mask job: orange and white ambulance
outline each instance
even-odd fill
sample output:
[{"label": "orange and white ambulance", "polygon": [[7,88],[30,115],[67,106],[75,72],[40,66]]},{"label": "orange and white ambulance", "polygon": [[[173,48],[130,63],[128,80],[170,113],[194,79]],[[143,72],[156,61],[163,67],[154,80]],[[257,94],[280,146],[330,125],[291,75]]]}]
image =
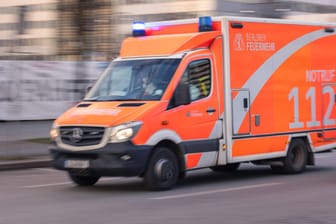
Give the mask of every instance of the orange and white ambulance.
[{"label": "orange and white ambulance", "polygon": [[56,119],[50,132],[52,140],[51,152],[55,168],[68,171],[70,177],[77,185],[93,185],[103,176],[142,176],[147,186],[154,190],[171,189],[186,171],[202,168],[210,168],[216,171],[235,171],[240,163],[251,162],[270,166],[273,170],[288,173],[298,173],[304,171],[306,165],[314,165],[314,153],[335,148],[336,142],[336,24],[314,24],[280,20],[231,17],[202,17],[198,19],[148,23],[134,22],[133,27],[133,36],[123,40],[119,58],[113,61],[82,101]]}]

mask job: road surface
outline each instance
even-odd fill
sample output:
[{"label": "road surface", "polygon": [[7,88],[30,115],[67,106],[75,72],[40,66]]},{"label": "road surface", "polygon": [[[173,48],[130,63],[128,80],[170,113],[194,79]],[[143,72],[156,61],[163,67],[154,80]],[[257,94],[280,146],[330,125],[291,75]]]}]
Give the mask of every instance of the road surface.
[{"label": "road surface", "polygon": [[107,223],[118,224],[209,224],[213,223],[244,224],[250,223],[267,224],[336,224],[336,152],[316,153],[316,166],[308,168],[305,173],[297,175],[286,175],[274,174],[268,166],[256,166],[249,164],[243,164],[235,174],[219,174],[206,169],[188,173],[187,177],[173,190],[161,192],[150,192],[145,189],[140,178],[103,178],[93,187],[77,187],[71,183],[64,172],[48,169],[32,169],[0,172],[0,224],[62,224],[91,224],[96,223],[103,224]]}]

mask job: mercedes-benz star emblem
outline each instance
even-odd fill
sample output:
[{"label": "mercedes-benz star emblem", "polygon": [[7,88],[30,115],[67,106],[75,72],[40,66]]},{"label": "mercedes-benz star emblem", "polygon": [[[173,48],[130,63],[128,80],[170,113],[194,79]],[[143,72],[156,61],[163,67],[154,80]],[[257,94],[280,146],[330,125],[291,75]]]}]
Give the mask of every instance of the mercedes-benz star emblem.
[{"label": "mercedes-benz star emblem", "polygon": [[71,141],[76,143],[80,141],[82,139],[83,135],[83,130],[80,128],[73,128],[72,131],[72,135],[71,133],[70,139]]}]

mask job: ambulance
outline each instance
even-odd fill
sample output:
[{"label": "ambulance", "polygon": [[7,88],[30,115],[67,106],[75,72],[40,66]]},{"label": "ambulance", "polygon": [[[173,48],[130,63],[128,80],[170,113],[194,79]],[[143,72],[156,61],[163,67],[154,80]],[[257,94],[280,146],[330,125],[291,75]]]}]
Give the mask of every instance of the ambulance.
[{"label": "ambulance", "polygon": [[209,168],[217,172],[232,172],[238,169],[241,163],[252,163],[258,165],[267,165],[276,172],[291,174],[303,172],[308,165],[314,165],[314,153],[336,148],[336,24],[305,23],[285,20],[231,17],[206,17],[195,19],[151,23],[133,22],[133,35],[122,42],[120,56],[111,63],[82,101],[56,119],[50,132],[52,143],[50,149],[53,167],[67,172],[76,185],[94,185],[102,176],[138,176],[143,178],[146,186],[152,190],[169,190],[189,171],[202,168]]}]

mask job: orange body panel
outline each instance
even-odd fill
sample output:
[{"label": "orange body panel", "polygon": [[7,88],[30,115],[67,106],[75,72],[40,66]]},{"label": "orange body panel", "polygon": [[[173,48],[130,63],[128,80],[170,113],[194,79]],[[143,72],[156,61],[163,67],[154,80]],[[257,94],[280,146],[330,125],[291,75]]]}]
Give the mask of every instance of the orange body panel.
[{"label": "orange body panel", "polygon": [[141,107],[137,108],[137,113],[134,113],[134,108],[121,108],[117,106],[121,104],[120,102],[96,102],[91,104],[89,109],[87,108],[74,107],[66,112],[55,121],[57,125],[93,125],[104,126],[108,127],[117,125],[134,120],[140,119],[148,113],[148,111],[151,111],[160,107],[157,102],[148,102]]},{"label": "orange body panel", "polygon": [[[323,26],[252,22],[243,22],[243,29],[235,29],[230,27],[229,31],[230,45],[230,79],[231,87],[236,90],[232,94],[232,100],[237,101],[239,91],[246,91],[246,95],[249,99],[249,107],[242,120],[235,119],[238,134],[247,134],[246,139],[233,141],[232,156],[238,156],[265,153],[273,151],[285,151],[286,142],[292,134],[316,131],[311,139],[313,148],[327,144],[335,143],[336,111],[335,103],[331,103],[336,93],[335,85],[336,81],[334,57],[336,59],[335,35],[331,35],[325,32]],[[267,135],[270,137],[263,137],[259,140],[250,138]],[[324,131],[332,127],[335,131]],[[254,146],[248,147],[248,143]],[[277,135],[284,136],[279,138]],[[235,113],[235,107],[232,112]]]},{"label": "orange body panel", "polygon": [[250,138],[239,140],[233,140],[232,155],[233,157],[246,156],[248,156],[258,154],[265,154],[275,152],[283,151],[285,150],[288,143],[288,137],[286,136],[271,136],[273,137],[254,138]]},{"label": "orange body panel", "polygon": [[195,168],[198,164],[201,158],[202,154],[200,153],[197,153],[193,154],[188,154],[186,160],[186,168],[189,169]]},{"label": "orange body panel", "polygon": [[[267,23],[244,22],[244,27],[241,29],[236,29],[230,28],[229,38],[231,39],[230,45],[231,83],[231,88],[241,88],[244,84],[259,67],[277,51],[292,41],[309,32],[319,29],[321,27],[304,26]],[[260,50],[252,49],[258,47],[258,44],[264,44],[269,47],[264,50]]]}]

